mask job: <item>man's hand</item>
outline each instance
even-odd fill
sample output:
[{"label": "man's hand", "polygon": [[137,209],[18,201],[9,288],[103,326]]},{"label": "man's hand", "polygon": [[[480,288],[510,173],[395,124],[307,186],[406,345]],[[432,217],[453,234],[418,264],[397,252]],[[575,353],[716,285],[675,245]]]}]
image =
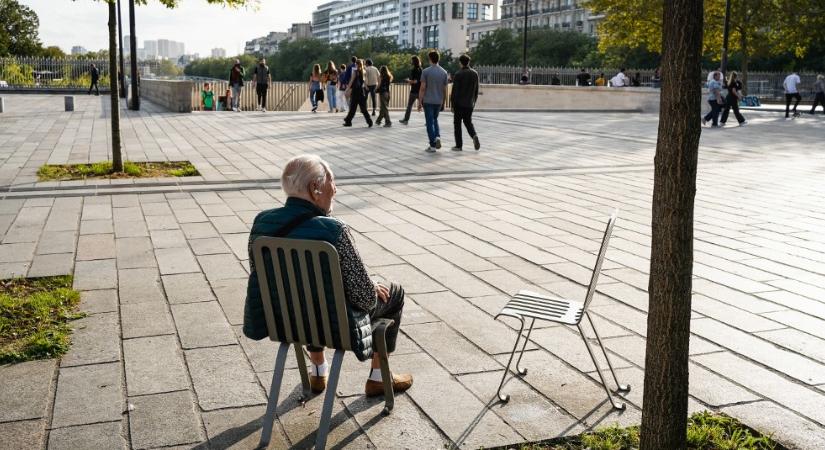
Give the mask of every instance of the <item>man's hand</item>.
[{"label": "man's hand", "polygon": [[389,302],[389,289],[381,284],[379,283],[375,283],[375,288],[376,294],[378,299],[385,303]]},{"label": "man's hand", "polygon": [[418,102],[417,111],[420,112],[422,111],[423,107],[422,103],[420,102]]}]

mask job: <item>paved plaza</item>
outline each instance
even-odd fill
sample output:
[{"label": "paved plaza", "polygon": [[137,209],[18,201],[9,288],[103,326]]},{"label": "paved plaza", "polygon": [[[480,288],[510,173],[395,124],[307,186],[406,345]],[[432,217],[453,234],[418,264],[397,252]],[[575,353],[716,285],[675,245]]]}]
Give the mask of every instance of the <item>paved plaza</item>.
[{"label": "paved plaza", "polygon": [[[346,355],[328,445],[334,448],[436,449],[489,447],[575,434],[596,426],[640,423],[644,372],[653,162],[658,116],[626,113],[476,113],[483,150],[452,153],[452,114],[442,116],[443,151],[427,155],[422,113],[414,115],[409,125],[368,129],[356,118],[352,129],[340,127],[342,115],[298,113],[166,113],[146,103],[143,112],[121,111],[125,158],[134,161],[191,160],[203,176],[187,180],[171,179],[36,183],[36,170],[43,163],[92,162],[110,157],[106,99],[77,96],[75,113],[63,112],[59,96],[9,96],[0,119],[0,277],[72,274],[86,317],[74,323],[73,347],[64,358],[0,366],[0,449],[153,448],[253,448],[257,444],[277,344],[243,338],[241,330],[248,264],[247,241],[250,224],[258,212],[284,203],[278,180],[283,163],[293,154],[318,153],[330,162],[339,182],[334,214],[351,226],[362,258],[376,279],[400,282],[408,292],[398,349],[389,361],[394,371],[414,373],[415,386],[397,397],[394,413],[384,418],[381,400],[362,395],[369,367]],[[690,353],[690,411],[720,410],[773,437],[788,448],[821,449],[825,438],[825,125],[821,116],[784,121],[778,112],[747,112],[749,127],[703,131],[696,200],[694,289]],[[622,382],[632,384],[624,413],[611,410],[585,348],[572,327],[537,324],[522,363],[530,372],[506,382],[509,404],[496,403],[494,394],[516,336],[517,322],[493,319],[510,296],[522,288],[582,300],[607,217],[616,207],[621,211],[591,310]],[[301,405],[298,368],[289,357],[271,448],[312,447],[323,395]]]}]

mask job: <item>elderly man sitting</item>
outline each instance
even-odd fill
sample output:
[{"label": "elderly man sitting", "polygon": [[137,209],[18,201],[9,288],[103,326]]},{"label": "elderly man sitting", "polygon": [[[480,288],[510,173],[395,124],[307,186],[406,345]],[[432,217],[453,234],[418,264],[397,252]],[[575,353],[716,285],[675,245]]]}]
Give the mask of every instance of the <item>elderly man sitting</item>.
[{"label": "elderly man sitting", "polygon": [[[355,311],[368,316],[373,321],[384,318],[393,319],[395,324],[387,329],[387,349],[389,353],[394,352],[401,319],[404,299],[403,289],[395,285],[388,287],[372,281],[354,245],[349,229],[341,220],[328,216],[332,211],[336,187],[333,174],[327,163],[316,155],[301,155],[293,158],[285,165],[281,180],[283,189],[288,197],[283,207],[263,211],[255,218],[250,235],[250,250],[252,241],[260,236],[284,237],[299,239],[323,240],[335,246],[339,256],[346,301]],[[243,332],[247,337],[257,340],[265,338],[268,334],[257,276],[254,269],[250,275],[245,306]],[[307,346],[311,362],[310,384],[313,392],[319,393],[325,390],[329,368],[322,348]],[[379,356],[376,351],[373,355],[371,372],[365,386],[366,396],[378,396],[384,394],[381,372],[379,368]],[[403,392],[412,385],[412,376],[407,374],[393,374],[393,387],[395,392]]]}]

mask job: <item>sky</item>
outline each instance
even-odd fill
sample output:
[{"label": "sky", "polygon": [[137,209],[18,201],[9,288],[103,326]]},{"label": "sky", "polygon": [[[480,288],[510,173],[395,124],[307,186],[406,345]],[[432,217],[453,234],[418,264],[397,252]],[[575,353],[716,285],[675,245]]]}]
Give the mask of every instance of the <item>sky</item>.
[{"label": "sky", "polygon": [[[136,6],[136,33],[138,40],[138,48],[142,48],[144,40],[168,39],[186,43],[186,53],[199,53],[202,57],[210,56],[212,48],[225,48],[229,57],[242,52],[245,41],[262,36],[272,31],[285,31],[294,23],[311,21],[311,14],[317,6],[329,0],[257,0],[257,8],[234,9],[209,4],[204,0],[180,0],[180,6],[173,10],[166,9],[155,0],[148,0],[148,5]],[[39,37],[45,46],[57,45],[67,53],[77,44],[93,52],[108,47],[108,9],[105,2],[92,0],[17,0],[35,11],[40,19]],[[128,35],[128,0],[121,0],[123,26],[123,36]]]}]

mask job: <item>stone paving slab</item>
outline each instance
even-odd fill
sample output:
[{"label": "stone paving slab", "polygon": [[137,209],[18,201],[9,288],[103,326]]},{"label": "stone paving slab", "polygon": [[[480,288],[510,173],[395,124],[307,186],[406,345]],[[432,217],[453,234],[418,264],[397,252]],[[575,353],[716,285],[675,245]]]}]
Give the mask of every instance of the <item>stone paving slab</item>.
[{"label": "stone paving slab", "polygon": [[121,414],[125,409],[121,389],[121,367],[119,363],[109,363],[74,367],[61,368],[59,374],[52,421],[52,428],[120,420]]},{"label": "stone paving slab", "polygon": [[61,360],[61,367],[77,366],[120,361],[121,357],[120,346],[121,341],[120,336],[119,318],[117,312],[109,312],[91,315],[80,319],[72,323],[73,333],[71,338],[72,345],[69,351]]},{"label": "stone paving slab", "polygon": [[[125,374],[117,370],[118,390],[92,394],[101,405],[117,395],[121,402],[173,394],[189,398],[192,419],[201,433],[187,446],[244,446],[257,440],[256,424],[269,383],[276,344],[249,341],[240,333],[246,284],[248,227],[258,212],[285,201],[276,181],[285,157],[303,151],[320,151],[337,173],[336,215],[351,225],[361,257],[377,280],[402,282],[408,294],[394,370],[414,372],[417,385],[397,399],[396,414],[418,425],[409,442],[459,443],[468,448],[511,443],[563,433],[571,423],[584,428],[615,423],[636,424],[640,419],[646,324],[651,196],[655,117],[610,115],[584,123],[578,115],[508,113],[479,115],[486,147],[479,153],[425,155],[416,144],[423,134],[417,127],[355,132],[327,125],[328,118],[283,114],[218,116],[157,114],[149,103],[143,112],[124,112],[125,153],[134,160],[190,157],[209,180],[152,180],[142,184],[96,183],[90,188],[70,190],[72,183],[17,187],[44,190],[13,193],[38,198],[0,200],[0,246],[13,245],[27,258],[0,263],[0,276],[74,271],[83,295],[82,308],[94,321],[120,316]],[[725,140],[705,132],[697,183],[694,297],[689,410],[723,409],[798,449],[823,429],[822,334],[825,317],[825,247],[821,180],[825,159],[811,152],[822,121],[775,122],[770,116],[753,115],[748,130],[722,130]],[[583,299],[606,216],[616,206],[621,212],[591,311],[622,380],[635,386],[625,397],[630,409],[622,415],[611,411],[583,345],[572,328],[538,323],[522,363],[531,370],[523,379],[511,378],[504,390],[514,394],[508,405],[488,404],[515,336],[516,321],[493,319],[512,293],[527,288],[572,299]],[[0,178],[29,183],[41,160],[106,158],[105,123],[105,112],[82,115],[45,109],[35,120],[79,143],[68,153],[49,143],[35,152],[24,145],[31,127],[3,128],[20,117],[0,123]],[[345,357],[331,445],[398,448],[399,428],[374,413],[380,404],[362,398],[365,365]],[[309,445],[317,424],[320,396],[301,409],[295,359],[290,356],[274,448]],[[58,428],[66,415],[66,388],[96,392],[62,371],[119,366],[119,362],[64,367],[59,375],[53,416],[0,423],[3,429],[30,430],[31,436],[14,436],[40,443],[47,418]],[[191,142],[205,129],[232,137],[218,149]],[[28,158],[24,168],[4,172],[4,154]],[[327,132],[323,138],[348,145],[330,148],[302,130],[317,130],[320,124]],[[756,419],[751,408],[775,407],[777,420]],[[131,447],[156,444],[123,429]],[[92,421],[82,401],[72,416]],[[101,423],[124,425],[119,411]],[[73,352],[84,350],[84,328]],[[147,132],[162,128],[164,138]],[[53,431],[84,427],[87,422]],[[263,143],[249,151],[249,142]]]},{"label": "stone paving slab", "polygon": [[128,448],[126,442],[122,437],[121,421],[78,426],[52,430],[49,435],[48,450],[72,450],[81,448],[96,449],[124,449]]},{"label": "stone paving slab", "polygon": [[26,421],[21,421],[4,423],[0,423],[0,436],[4,436],[0,441],[0,449],[5,450],[14,450],[36,448],[42,448],[45,434],[45,421],[41,420],[28,420]]},{"label": "stone paving slab", "polygon": [[189,391],[181,391],[169,393],[135,397],[128,399],[134,408],[129,414],[130,431],[133,448],[137,450],[166,446],[196,443],[203,440],[199,417],[195,409],[195,403]]},{"label": "stone paving slab", "polygon": [[44,361],[34,361],[0,366],[0,377],[3,381],[3,387],[0,391],[0,422],[6,422],[46,417],[47,413],[46,409],[50,402],[52,394],[51,389],[56,365],[54,360],[46,360]]}]

